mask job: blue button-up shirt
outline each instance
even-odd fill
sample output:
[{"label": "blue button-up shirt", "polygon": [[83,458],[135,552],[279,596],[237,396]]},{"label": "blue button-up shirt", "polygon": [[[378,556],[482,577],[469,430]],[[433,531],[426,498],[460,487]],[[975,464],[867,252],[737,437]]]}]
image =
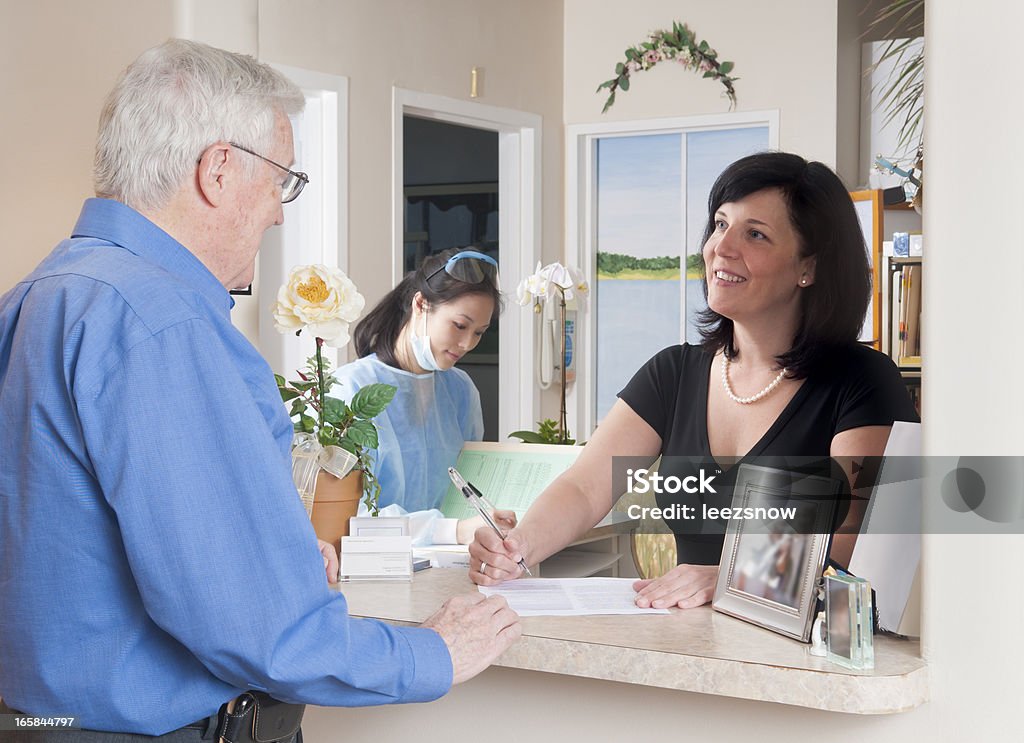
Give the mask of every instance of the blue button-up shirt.
[{"label": "blue button-up shirt", "polygon": [[431,700],[447,692],[453,674],[444,640],[431,629],[404,628],[348,617],[345,597],[328,589],[312,528],[291,480],[289,452],[292,429],[267,363],[230,322],[231,297],[195,255],[137,212],[113,200],[89,199],[70,239],[61,243],[34,272],[0,299],[0,697],[12,707],[35,715],[75,714],[83,728],[160,734],[214,713],[222,703],[248,688],[265,690],[283,701],[348,706]]}]

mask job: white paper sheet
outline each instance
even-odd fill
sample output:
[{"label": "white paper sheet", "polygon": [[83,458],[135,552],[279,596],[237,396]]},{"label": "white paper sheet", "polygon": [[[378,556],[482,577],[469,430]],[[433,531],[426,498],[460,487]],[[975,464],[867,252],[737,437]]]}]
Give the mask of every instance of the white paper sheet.
[{"label": "white paper sheet", "polygon": [[[920,478],[921,424],[898,422],[893,423],[884,457],[909,460],[900,464],[900,474],[887,471],[885,463],[878,479],[883,483],[877,486],[873,494],[869,519],[858,538],[849,566],[850,572],[869,581],[875,590],[880,628],[914,636],[920,633],[916,622],[902,623],[910,599],[921,556],[921,534],[919,529],[922,499],[922,482]],[[917,470],[916,479],[905,479],[908,461],[912,461]],[[917,525],[918,529],[907,528],[907,524]]]},{"label": "white paper sheet", "polygon": [[514,580],[490,587],[479,586],[480,592],[488,596],[501,595],[520,616],[573,616],[647,614],[668,614],[668,609],[639,608],[634,603],[636,593],[632,587],[634,578],[610,578],[593,577],[570,579],[547,579],[543,578]]}]

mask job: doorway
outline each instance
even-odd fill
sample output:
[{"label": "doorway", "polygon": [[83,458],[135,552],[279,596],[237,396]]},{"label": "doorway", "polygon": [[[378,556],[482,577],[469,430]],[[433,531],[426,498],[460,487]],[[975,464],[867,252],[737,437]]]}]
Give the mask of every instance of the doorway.
[{"label": "doorway", "polygon": [[[393,89],[393,194],[392,249],[394,286],[419,258],[443,248],[475,244],[497,257],[506,307],[495,332],[496,340],[477,348],[476,364],[466,367],[481,393],[486,439],[503,441],[512,430],[531,428],[539,413],[539,392],[533,381],[534,354],[531,319],[514,302],[516,284],[532,272],[540,256],[541,117],[535,114],[397,88]],[[469,148],[469,153],[406,153],[406,125],[413,129],[410,146],[427,138],[440,150],[442,141],[453,140],[455,149]],[[459,175],[452,175],[453,162],[448,158],[492,160],[496,144],[497,176],[492,164],[470,162]],[[418,161],[409,169],[416,174],[406,193],[406,157]]]},{"label": "doorway", "polygon": [[[416,270],[427,257],[454,248],[472,247],[500,261],[498,226],[498,132],[405,115],[403,120],[404,170],[403,178],[405,221],[403,272]],[[484,425],[484,440],[495,441],[500,437],[498,416],[499,319],[488,328],[478,345],[459,362],[459,367],[468,373],[480,393]]]}]

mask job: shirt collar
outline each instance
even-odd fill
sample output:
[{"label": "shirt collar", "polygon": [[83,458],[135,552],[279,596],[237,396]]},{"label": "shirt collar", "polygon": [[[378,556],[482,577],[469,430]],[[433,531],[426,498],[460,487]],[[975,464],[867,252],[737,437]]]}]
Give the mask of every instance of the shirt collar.
[{"label": "shirt collar", "polygon": [[72,238],[85,237],[96,238],[119,246],[150,262],[154,263],[199,291],[217,306],[223,306],[226,312],[234,307],[234,300],[221,283],[195,255],[170,235],[134,209],[120,202],[111,199],[91,198],[85,201],[79,218],[72,233]]}]

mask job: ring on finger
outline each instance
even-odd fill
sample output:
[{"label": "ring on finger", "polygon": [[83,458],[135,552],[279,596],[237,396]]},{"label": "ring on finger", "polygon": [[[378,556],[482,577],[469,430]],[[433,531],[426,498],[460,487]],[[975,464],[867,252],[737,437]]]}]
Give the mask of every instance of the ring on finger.
[{"label": "ring on finger", "polygon": [[480,568],[479,571],[481,575],[486,575],[487,562],[481,562]]}]

